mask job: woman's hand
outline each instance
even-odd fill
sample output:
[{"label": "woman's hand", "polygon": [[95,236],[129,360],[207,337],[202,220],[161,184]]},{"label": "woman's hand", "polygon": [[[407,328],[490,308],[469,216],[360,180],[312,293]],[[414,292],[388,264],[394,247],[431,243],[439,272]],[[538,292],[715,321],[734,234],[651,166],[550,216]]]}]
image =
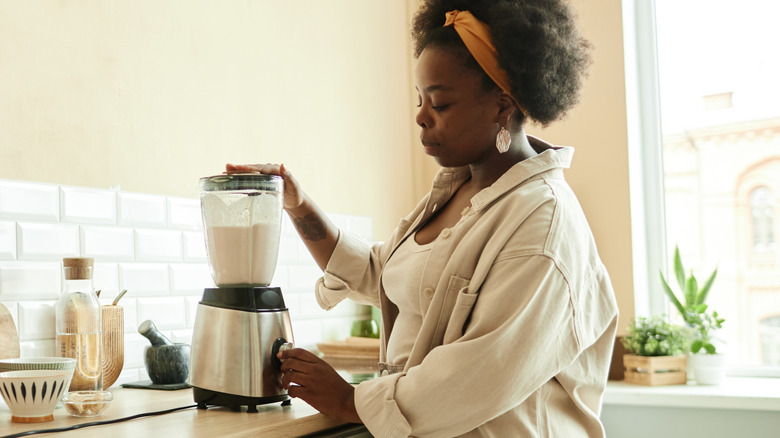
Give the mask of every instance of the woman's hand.
[{"label": "woman's hand", "polygon": [[282,385],[288,390],[288,394],[292,397],[301,399],[325,415],[344,421],[355,423],[362,423],[356,411],[354,403],[354,387],[344,380],[331,366],[314,354],[304,349],[296,348],[280,352],[277,356],[283,362],[281,368],[283,372]]},{"label": "woman's hand", "polygon": [[251,173],[258,172],[264,174],[278,175],[282,177],[284,181],[284,208],[290,210],[300,206],[303,202],[304,198],[300,185],[283,164],[278,165],[276,164],[267,163],[265,164],[244,164],[240,165],[230,164],[226,165],[226,174],[245,173]]}]

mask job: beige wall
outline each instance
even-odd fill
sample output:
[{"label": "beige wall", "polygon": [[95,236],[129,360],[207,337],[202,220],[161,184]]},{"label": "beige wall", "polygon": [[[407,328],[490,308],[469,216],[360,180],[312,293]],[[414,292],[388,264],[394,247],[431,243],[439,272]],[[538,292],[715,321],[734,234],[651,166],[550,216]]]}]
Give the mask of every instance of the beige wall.
[{"label": "beige wall", "polygon": [[378,236],[385,236],[415,201],[408,169],[411,164],[408,88],[407,14],[406,3],[364,0],[216,2],[207,0],[78,2],[0,0],[0,178],[38,181],[108,188],[119,185],[128,191],[197,196],[197,178],[221,172],[226,162],[284,162],[326,211],[374,216]]},{"label": "beige wall", "polygon": [[[0,178],[102,187],[121,185],[123,190],[195,197],[198,177],[220,172],[225,162],[284,162],[326,211],[373,216],[376,238],[381,240],[426,191],[437,165],[420,151],[415,120],[407,24],[419,1],[312,0],[239,2],[126,0],[109,2],[0,1]],[[626,124],[620,1],[610,0],[575,0],[583,32],[595,45],[595,61],[580,104],[566,119],[544,130],[529,129],[547,140],[577,147],[573,168],[566,173],[582,203],[615,286],[622,313],[621,327],[633,314],[633,287],[628,189]]]},{"label": "beige wall", "polygon": [[634,288],[628,166],[628,147],[621,2],[614,0],[575,0],[574,4],[579,14],[581,32],[594,46],[594,62],[584,87],[581,102],[565,119],[543,130],[533,129],[528,130],[556,144],[575,146],[576,150],[571,168],[565,175],[581,202],[594,234],[602,259],[610,274],[620,310],[619,334],[624,334],[629,321],[634,315]]}]

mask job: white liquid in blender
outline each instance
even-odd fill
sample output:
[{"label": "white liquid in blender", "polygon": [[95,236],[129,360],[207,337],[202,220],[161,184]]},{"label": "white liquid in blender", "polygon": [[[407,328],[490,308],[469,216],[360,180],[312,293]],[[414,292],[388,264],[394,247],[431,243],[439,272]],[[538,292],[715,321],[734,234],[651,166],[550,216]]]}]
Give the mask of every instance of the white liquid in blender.
[{"label": "white liquid in blender", "polygon": [[215,282],[218,286],[239,285],[269,285],[273,276],[277,261],[280,231],[279,224],[257,223],[252,226],[212,226],[207,229],[209,256]]}]

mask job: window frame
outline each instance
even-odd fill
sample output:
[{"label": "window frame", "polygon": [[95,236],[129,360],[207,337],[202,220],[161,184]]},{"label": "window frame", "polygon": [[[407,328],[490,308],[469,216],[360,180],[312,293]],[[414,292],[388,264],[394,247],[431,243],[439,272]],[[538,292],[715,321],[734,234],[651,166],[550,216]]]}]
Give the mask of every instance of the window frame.
[{"label": "window frame", "polygon": [[[663,157],[663,146],[660,111],[660,95],[656,25],[656,0],[622,0],[624,57],[628,146],[630,204],[632,223],[632,247],[634,283],[634,313],[638,316],[669,313],[669,302],[661,288],[659,272],[667,274],[669,257],[666,240]],[[780,378],[780,366],[757,366],[729,367],[726,373],[731,376]]]}]

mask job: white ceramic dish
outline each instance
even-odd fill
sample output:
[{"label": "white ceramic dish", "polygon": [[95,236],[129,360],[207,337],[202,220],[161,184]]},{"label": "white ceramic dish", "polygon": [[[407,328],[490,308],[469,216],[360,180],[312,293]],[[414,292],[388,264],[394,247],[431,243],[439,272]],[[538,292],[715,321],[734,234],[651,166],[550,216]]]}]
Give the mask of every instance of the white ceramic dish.
[{"label": "white ceramic dish", "polygon": [[70,370],[31,370],[9,371],[0,373],[0,393],[11,411],[12,417],[12,422],[27,423],[53,421],[53,412],[57,404],[67,391],[67,384],[72,376],[74,370]]}]

